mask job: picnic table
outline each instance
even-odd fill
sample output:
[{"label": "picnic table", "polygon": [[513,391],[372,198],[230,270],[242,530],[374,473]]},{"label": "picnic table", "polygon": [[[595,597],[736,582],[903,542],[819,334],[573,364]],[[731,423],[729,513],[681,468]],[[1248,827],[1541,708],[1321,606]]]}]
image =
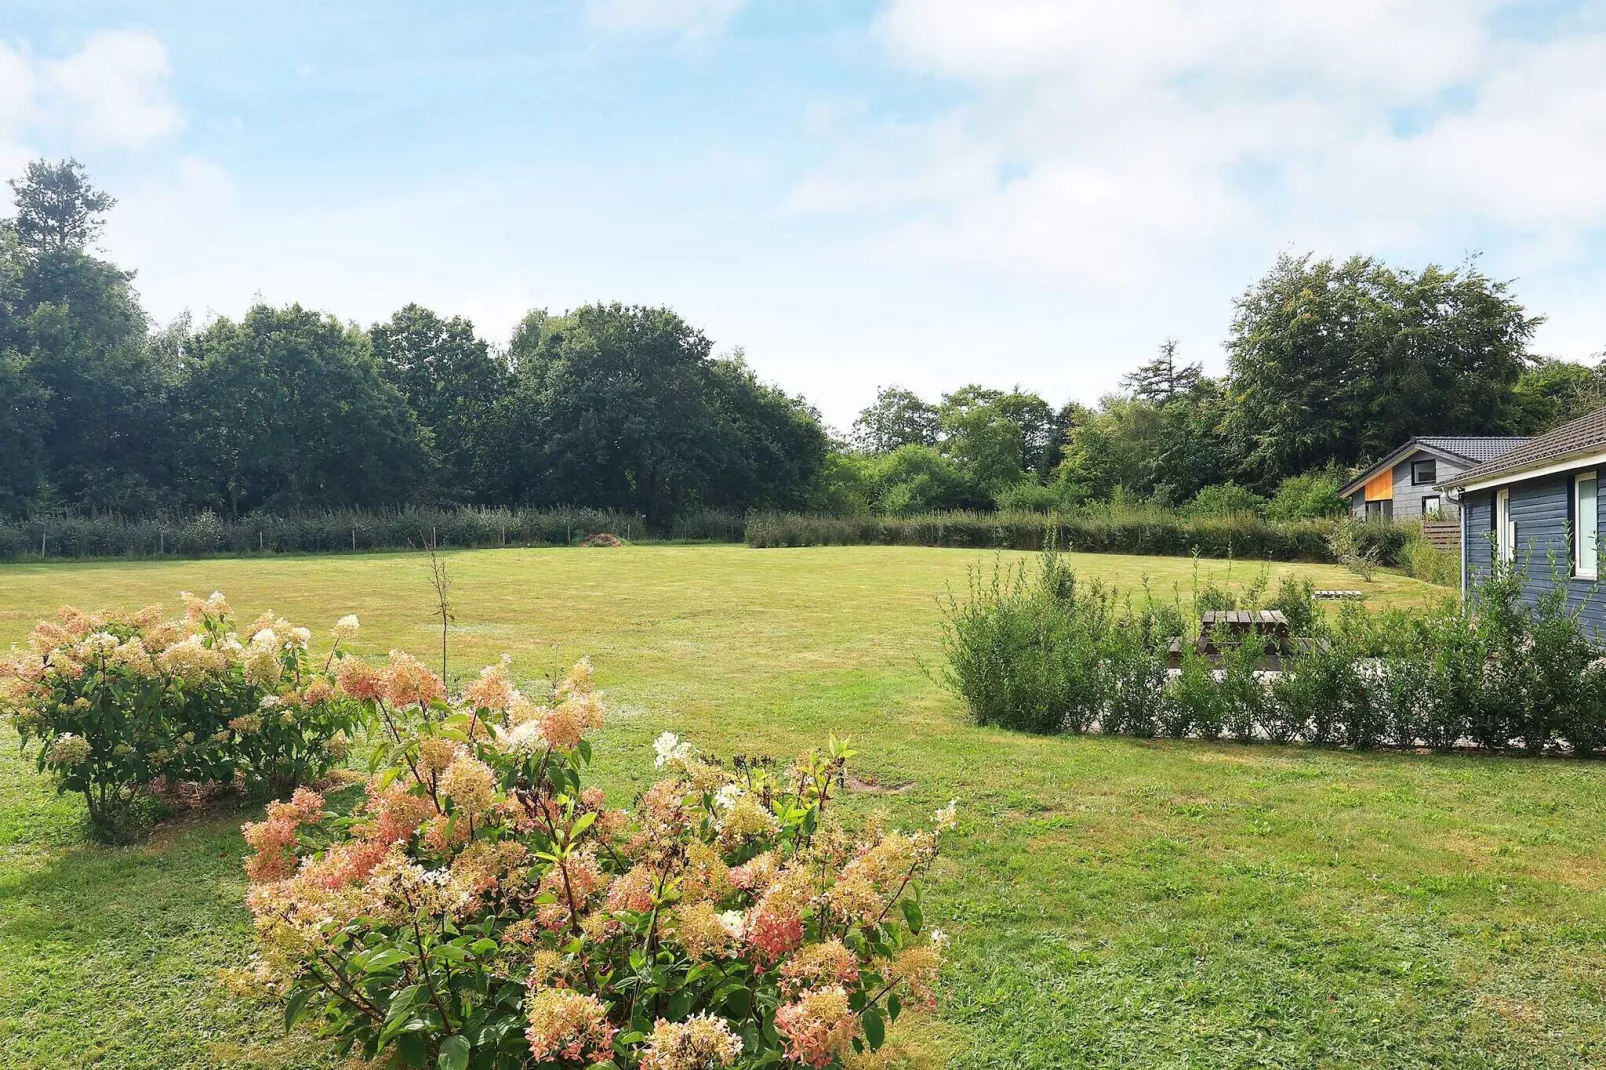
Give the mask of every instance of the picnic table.
[{"label": "picnic table", "polygon": [[[1270,671],[1284,669],[1288,659],[1326,646],[1325,640],[1293,635],[1285,613],[1277,610],[1210,610],[1202,613],[1200,634],[1193,644],[1197,652],[1206,656],[1214,666],[1222,663],[1223,648],[1240,646],[1246,642],[1258,642],[1264,652],[1259,668]],[[1181,667],[1183,638],[1172,638],[1168,647],[1168,667]]]}]

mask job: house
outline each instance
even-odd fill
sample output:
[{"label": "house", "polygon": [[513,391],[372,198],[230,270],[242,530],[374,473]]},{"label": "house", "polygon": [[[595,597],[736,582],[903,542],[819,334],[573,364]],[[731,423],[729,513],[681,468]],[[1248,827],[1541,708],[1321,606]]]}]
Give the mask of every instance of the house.
[{"label": "house", "polygon": [[1525,438],[1433,436],[1413,438],[1356,477],[1340,491],[1340,496],[1350,499],[1352,515],[1359,519],[1379,518],[1401,520],[1437,517],[1446,520],[1456,520],[1459,513],[1454,502],[1448,501],[1437,486],[1464,471],[1494,459],[1529,441]]},{"label": "house", "polygon": [[1565,424],[1441,482],[1442,493],[1459,503],[1462,527],[1462,592],[1489,575],[1495,556],[1525,571],[1525,597],[1531,601],[1556,584],[1566,584],[1570,603],[1597,634],[1606,634],[1606,600],[1597,592],[1602,501],[1598,491],[1597,473],[1606,472],[1606,408]]}]

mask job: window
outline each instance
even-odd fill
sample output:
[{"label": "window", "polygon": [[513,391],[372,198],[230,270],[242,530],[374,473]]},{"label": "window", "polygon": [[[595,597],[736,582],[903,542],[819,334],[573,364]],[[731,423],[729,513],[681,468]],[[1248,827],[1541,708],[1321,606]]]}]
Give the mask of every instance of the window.
[{"label": "window", "polygon": [[1392,517],[1392,510],[1393,502],[1389,500],[1374,500],[1365,502],[1367,520],[1380,519],[1388,519]]},{"label": "window", "polygon": [[1411,481],[1413,485],[1433,485],[1436,481],[1436,459],[1428,459],[1411,462]]},{"label": "window", "polygon": [[1575,520],[1574,572],[1579,578],[1597,579],[1598,539],[1597,477],[1595,471],[1578,475],[1574,481],[1574,516]]},{"label": "window", "polygon": [[1427,517],[1438,517],[1442,515],[1441,497],[1437,495],[1428,495],[1422,497],[1422,516]]},{"label": "window", "polygon": [[1495,502],[1495,520],[1497,545],[1499,561],[1503,564],[1510,564],[1514,559],[1515,533],[1515,524],[1510,515],[1510,500],[1509,489],[1502,489],[1497,492]]}]

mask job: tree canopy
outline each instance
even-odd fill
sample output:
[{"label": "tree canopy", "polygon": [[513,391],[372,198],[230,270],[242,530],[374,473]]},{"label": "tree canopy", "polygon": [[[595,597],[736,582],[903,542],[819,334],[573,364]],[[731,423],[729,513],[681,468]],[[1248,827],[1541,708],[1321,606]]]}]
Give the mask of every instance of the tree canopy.
[{"label": "tree canopy", "polygon": [[142,513],[205,507],[227,513],[423,503],[593,506],[633,511],[660,528],[699,508],[903,513],[955,508],[1045,508],[1137,499],[1205,511],[1260,510],[1282,517],[1326,515],[1344,507],[1336,492],[1350,474],[1418,434],[1535,434],[1606,404],[1606,361],[1592,366],[1537,356],[1528,349],[1540,320],[1475,266],[1400,268],[1371,257],[1282,256],[1236,300],[1223,374],[1210,374],[1168,338],[1093,407],[971,382],[930,401],[902,386],[884,386],[853,423],[848,441],[834,441],[811,404],[759,378],[739,348],[718,356],[712,339],[668,308],[600,302],[560,313],[531,310],[503,349],[483,339],[469,320],[409,304],[367,329],[300,306],[254,306],[238,321],[222,317],[197,328],[185,315],[154,331],[127,272],[90,248],[116,200],[94,187],[77,161],[35,161],[12,183],[17,213],[0,223],[0,514],[71,508]]},{"label": "tree canopy", "polygon": [[1327,462],[1352,464],[1384,454],[1415,434],[1499,434],[1519,422],[1513,391],[1530,361],[1526,348],[1541,319],[1527,315],[1503,283],[1492,281],[1471,265],[1451,271],[1431,265],[1419,271],[1392,268],[1368,256],[1339,262],[1283,255],[1273,269],[1239,298],[1229,341],[1229,396],[1223,426],[1242,476],[1261,487]]}]

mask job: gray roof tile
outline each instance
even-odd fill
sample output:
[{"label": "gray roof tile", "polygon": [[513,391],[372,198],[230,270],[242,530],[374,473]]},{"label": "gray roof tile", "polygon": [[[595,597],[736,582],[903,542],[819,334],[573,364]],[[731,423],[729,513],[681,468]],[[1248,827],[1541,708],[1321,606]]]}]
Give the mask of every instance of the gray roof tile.
[{"label": "gray roof tile", "polygon": [[1417,441],[1454,453],[1476,462],[1489,461],[1531,440],[1523,437],[1467,436],[1420,436]]},{"label": "gray roof tile", "polygon": [[1583,453],[1606,450],[1606,407],[1573,420],[1544,435],[1533,438],[1510,450],[1464,471],[1444,485],[1458,486],[1505,474],[1514,474]]}]

